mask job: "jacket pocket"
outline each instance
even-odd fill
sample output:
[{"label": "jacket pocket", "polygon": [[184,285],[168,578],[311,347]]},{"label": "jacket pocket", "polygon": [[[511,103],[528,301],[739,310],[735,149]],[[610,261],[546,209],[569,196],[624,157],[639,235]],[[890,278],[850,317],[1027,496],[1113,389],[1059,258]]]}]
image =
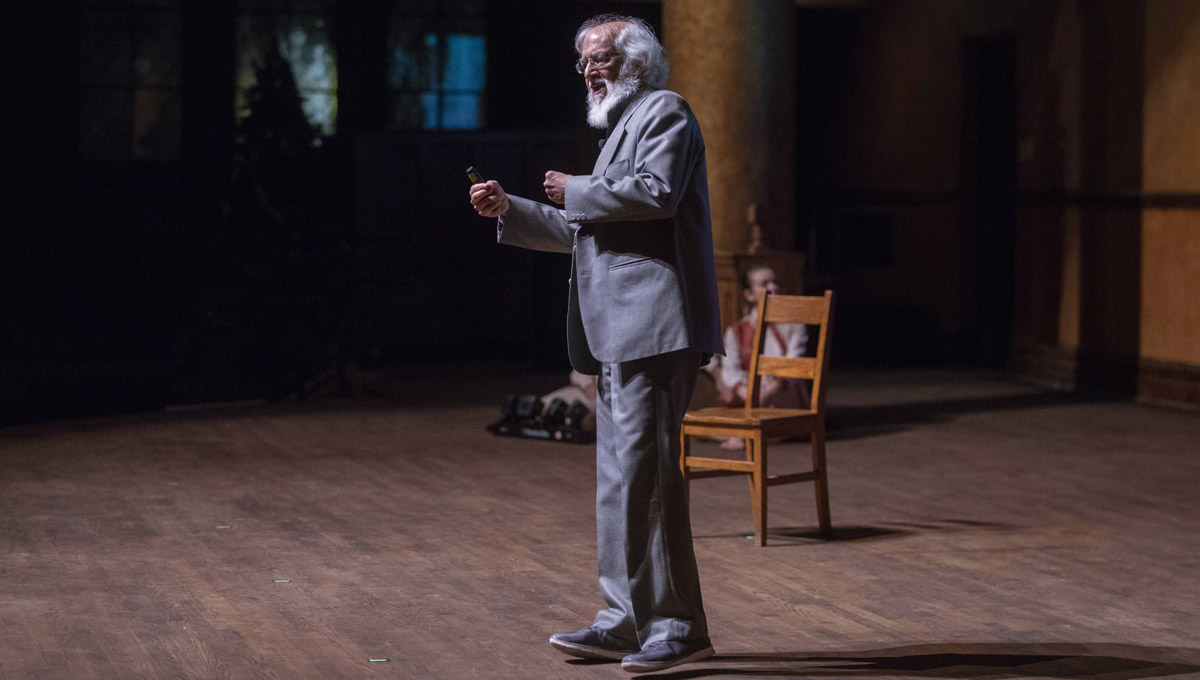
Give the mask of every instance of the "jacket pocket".
[{"label": "jacket pocket", "polygon": [[605,178],[618,178],[623,177],[629,174],[630,161],[627,158],[619,161],[612,163],[605,169],[604,174]]},{"label": "jacket pocket", "polygon": [[608,271],[612,271],[653,261],[657,258],[647,256],[649,257],[643,257],[615,264],[608,267]]}]

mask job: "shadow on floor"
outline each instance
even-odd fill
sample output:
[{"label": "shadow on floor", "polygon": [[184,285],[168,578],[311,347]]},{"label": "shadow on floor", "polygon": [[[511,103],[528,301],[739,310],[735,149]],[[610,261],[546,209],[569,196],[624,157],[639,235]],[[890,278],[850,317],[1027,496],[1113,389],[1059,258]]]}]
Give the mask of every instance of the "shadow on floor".
[{"label": "shadow on floor", "polygon": [[827,410],[828,440],[848,439],[893,433],[908,430],[913,424],[944,422],[957,415],[978,412],[1054,407],[1084,403],[1093,403],[1128,400],[1127,398],[1112,395],[1046,391],[1034,393],[980,398],[869,405],[865,406],[829,406]]},{"label": "shadow on floor", "polygon": [[1167,677],[1200,672],[1200,649],[1162,648],[1122,644],[1080,643],[1009,644],[1005,643],[957,643],[940,645],[923,645],[840,653],[720,653],[695,665],[656,675],[656,678],[676,680],[734,676],[757,677],[843,677],[904,676],[918,678],[969,678],[1028,677],[1079,679],[1118,674],[1122,679]]},{"label": "shadow on floor", "polygon": [[[768,527],[768,546],[811,544],[815,542],[854,542],[900,538],[920,532],[952,532],[984,529],[1007,530],[1021,529],[1017,525],[958,519],[945,519],[916,522],[896,521],[888,522],[883,526],[834,526],[829,537],[822,537],[816,527]],[[718,534],[695,534],[693,539],[734,538],[754,538],[752,533],[722,533]]]},{"label": "shadow on floor", "polygon": [[[822,537],[817,529],[812,527],[788,527],[768,529],[768,545],[789,545],[814,542],[850,542],[889,538],[897,538],[914,532],[879,527],[851,526],[833,527],[830,537],[826,538]],[[693,539],[730,538],[753,538],[753,534],[737,533],[724,533],[720,534],[694,535]]]}]

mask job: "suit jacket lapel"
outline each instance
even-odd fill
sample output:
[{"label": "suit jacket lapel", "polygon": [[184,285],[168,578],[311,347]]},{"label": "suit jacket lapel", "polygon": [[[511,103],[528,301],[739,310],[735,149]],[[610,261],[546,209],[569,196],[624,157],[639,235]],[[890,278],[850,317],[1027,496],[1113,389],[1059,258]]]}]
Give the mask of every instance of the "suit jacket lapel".
[{"label": "suit jacket lapel", "polygon": [[625,135],[625,129],[629,122],[634,111],[644,102],[646,98],[653,90],[644,89],[635,94],[612,129],[608,138],[594,166],[593,174],[602,174],[611,162]]},{"label": "suit jacket lapel", "polygon": [[593,169],[593,174],[602,174],[611,161],[624,136],[624,127],[611,133],[602,149]]}]

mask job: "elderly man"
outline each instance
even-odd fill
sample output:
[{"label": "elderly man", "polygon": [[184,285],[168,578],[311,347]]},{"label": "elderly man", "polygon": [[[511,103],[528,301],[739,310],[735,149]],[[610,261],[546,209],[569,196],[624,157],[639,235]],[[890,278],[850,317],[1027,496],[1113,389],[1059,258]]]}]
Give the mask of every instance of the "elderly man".
[{"label": "elderly man", "polygon": [[596,615],[593,625],[578,632],[554,634],[549,643],[567,654],[584,658],[621,659],[623,668],[634,673],[659,670],[712,655],[693,549],[687,501],[679,466],[679,430],[699,369],[713,353],[723,354],[713,260],[704,144],[696,118],[680,95],[664,90],[668,64],[650,26],[636,18],[603,14],[584,23],[576,34],[577,67],[587,85],[588,123],[609,133],[591,175],[570,175],[554,171],[545,173],[545,193],[564,210],[507,194],[495,181],[472,185],[469,198],[480,215],[499,218],[498,242],[532,249],[573,254],[568,310],[568,349],[573,366],[582,373],[599,375],[597,409],[597,522],[600,586],[608,606]]}]

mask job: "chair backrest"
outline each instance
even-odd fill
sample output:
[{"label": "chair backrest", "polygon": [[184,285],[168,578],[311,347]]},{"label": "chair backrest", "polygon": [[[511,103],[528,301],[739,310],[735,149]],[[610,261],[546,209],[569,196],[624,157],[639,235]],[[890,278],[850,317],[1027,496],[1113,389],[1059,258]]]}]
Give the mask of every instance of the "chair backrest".
[{"label": "chair backrest", "polygon": [[[811,406],[812,411],[823,412],[825,385],[824,376],[828,361],[828,346],[832,330],[833,291],[827,289],[823,296],[798,296],[762,294],[758,302],[754,349],[749,370],[750,378],[746,403],[746,410],[756,407],[762,374],[785,378],[812,379]],[[783,357],[770,357],[762,355],[767,334],[766,329],[768,323],[794,323],[820,326],[815,356],[795,358]]]}]

